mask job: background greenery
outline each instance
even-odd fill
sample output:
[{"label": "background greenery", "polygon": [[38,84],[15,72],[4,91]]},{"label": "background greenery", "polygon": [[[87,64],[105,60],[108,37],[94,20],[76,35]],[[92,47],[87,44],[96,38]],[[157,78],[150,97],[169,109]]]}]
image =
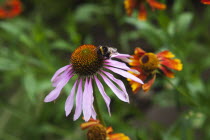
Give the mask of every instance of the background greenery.
[{"label": "background greenery", "polygon": [[81,118],[74,122],[72,118],[72,113],[69,117],[65,117],[64,106],[65,100],[74,81],[68,83],[63,90],[63,93],[56,102],[48,103],[43,102],[45,96],[53,89],[50,80],[55,71],[59,68],[69,63],[69,58],[72,51],[77,47],[83,44],[105,45],[117,48],[119,52],[132,54],[136,46],[141,47],[147,51],[158,52],[165,49],[172,51],[176,56],[182,60],[184,66],[183,71],[176,73],[176,78],[172,79],[168,79],[163,76],[159,75],[151,90],[147,93],[140,92],[135,95],[133,95],[127,81],[121,77],[127,85],[127,90],[129,91],[131,103],[127,104],[118,100],[116,96],[107,87],[107,92],[112,99],[111,106],[112,117],[109,117],[105,104],[101,96],[98,96],[106,123],[114,128],[115,132],[123,132],[133,140],[210,140],[210,127],[209,123],[210,119],[210,54],[209,56],[210,48],[210,6],[201,4],[199,0],[166,0],[160,1],[167,4],[167,9],[163,11],[153,10],[147,5],[148,19],[145,23],[140,21],[135,17],[135,12],[133,17],[127,17],[124,9],[123,0],[108,0],[104,1],[94,0],[23,0],[24,10],[21,15],[12,19],[0,20],[0,96],[0,140],[78,140],[85,139],[86,132],[80,129],[80,125],[83,121]]}]

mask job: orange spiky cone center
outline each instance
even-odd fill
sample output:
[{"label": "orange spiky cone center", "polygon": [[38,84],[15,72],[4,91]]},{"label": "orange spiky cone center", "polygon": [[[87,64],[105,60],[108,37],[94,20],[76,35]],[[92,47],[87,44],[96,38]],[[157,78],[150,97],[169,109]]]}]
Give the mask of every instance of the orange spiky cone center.
[{"label": "orange spiky cone center", "polygon": [[103,59],[101,59],[101,58],[97,52],[97,47],[93,45],[83,45],[79,47],[72,53],[70,60],[72,64],[73,68],[73,69],[75,72],[77,74],[81,76],[89,76],[94,74],[102,67],[103,63]]}]

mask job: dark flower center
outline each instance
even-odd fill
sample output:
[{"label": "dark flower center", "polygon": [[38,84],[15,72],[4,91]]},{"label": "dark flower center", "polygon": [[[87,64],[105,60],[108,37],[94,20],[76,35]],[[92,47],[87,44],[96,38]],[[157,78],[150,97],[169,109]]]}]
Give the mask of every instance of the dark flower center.
[{"label": "dark flower center", "polygon": [[144,72],[148,73],[152,72],[158,68],[159,66],[159,61],[156,55],[152,53],[145,53],[144,55],[140,57],[139,62],[140,62],[140,66]]},{"label": "dark flower center", "polygon": [[95,125],[89,128],[88,133],[87,131],[87,136],[88,140],[106,140],[107,135],[106,134],[106,129],[103,125],[99,124],[98,124],[96,125]]}]

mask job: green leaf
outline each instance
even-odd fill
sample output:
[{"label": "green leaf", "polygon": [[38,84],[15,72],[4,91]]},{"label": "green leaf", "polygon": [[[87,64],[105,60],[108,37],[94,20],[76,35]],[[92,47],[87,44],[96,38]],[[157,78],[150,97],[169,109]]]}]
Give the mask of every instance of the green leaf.
[{"label": "green leaf", "polygon": [[37,82],[33,73],[31,72],[26,72],[25,76],[23,78],[23,84],[27,94],[30,100],[33,102],[35,101],[35,94],[37,90],[36,87],[37,83],[35,82]]}]

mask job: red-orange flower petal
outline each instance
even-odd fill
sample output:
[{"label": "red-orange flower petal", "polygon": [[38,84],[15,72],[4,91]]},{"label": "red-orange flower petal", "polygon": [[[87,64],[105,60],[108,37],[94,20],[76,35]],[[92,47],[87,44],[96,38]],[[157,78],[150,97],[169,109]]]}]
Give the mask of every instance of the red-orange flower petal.
[{"label": "red-orange flower petal", "polygon": [[88,128],[97,124],[99,124],[99,120],[90,119],[89,121],[81,124],[80,126],[82,129],[83,130]]},{"label": "red-orange flower petal", "polygon": [[165,10],[166,9],[166,5],[158,2],[155,0],[147,0],[147,1],[152,8],[161,10]]},{"label": "red-orange flower petal", "polygon": [[174,78],[174,73],[172,71],[167,68],[163,66],[158,67],[161,69],[161,70],[166,76],[170,78]]},{"label": "red-orange flower petal", "polygon": [[136,2],[135,0],[126,0],[124,1],[124,5],[127,15],[130,16],[131,16],[132,13],[134,8],[135,8]]},{"label": "red-orange flower petal", "polygon": [[178,70],[176,71],[181,71],[183,66],[180,60],[181,59],[174,59],[162,58],[162,61],[160,61],[160,65],[161,64],[171,69]]},{"label": "red-orange flower petal", "polygon": [[20,1],[18,0],[6,0],[6,2],[2,5],[0,7],[0,18],[10,18],[14,17],[18,15],[22,12],[22,5]]},{"label": "red-orange flower petal", "polygon": [[156,74],[155,74],[152,79],[148,81],[148,82],[143,84],[142,88],[144,91],[145,92],[149,91],[154,82],[156,78]]},{"label": "red-orange flower petal", "polygon": [[140,4],[139,12],[138,15],[138,19],[144,21],[147,19],[147,14],[145,6],[142,4]]},{"label": "red-orange flower petal", "polygon": [[144,55],[146,52],[142,49],[138,47],[136,49],[135,47],[134,53],[135,55],[140,56]]},{"label": "red-orange flower petal", "polygon": [[109,140],[129,140],[131,139],[127,136],[126,136],[122,133],[118,133],[114,134],[110,134],[108,137],[111,139]]},{"label": "red-orange flower petal", "polygon": [[210,4],[210,0],[201,0],[201,3],[206,4]]},{"label": "red-orange flower petal", "polygon": [[172,58],[176,56],[171,52],[167,50],[164,51],[163,51],[157,54],[158,58],[159,57]]}]

